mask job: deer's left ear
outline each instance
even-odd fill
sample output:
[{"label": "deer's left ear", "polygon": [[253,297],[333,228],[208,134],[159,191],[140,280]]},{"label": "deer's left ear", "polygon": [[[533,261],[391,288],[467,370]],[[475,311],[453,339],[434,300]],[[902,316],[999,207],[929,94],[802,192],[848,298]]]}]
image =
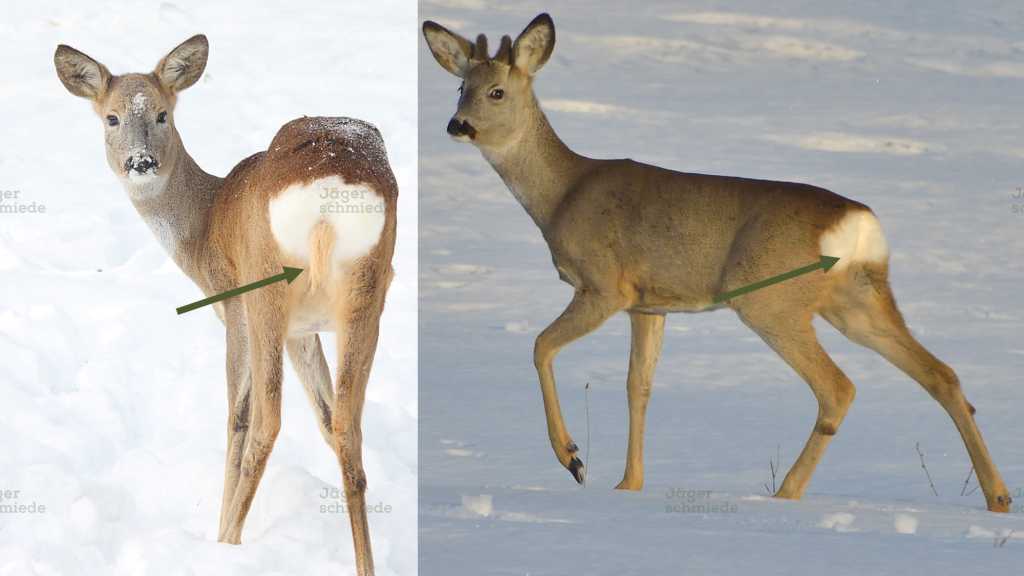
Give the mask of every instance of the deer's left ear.
[{"label": "deer's left ear", "polygon": [[179,92],[193,85],[201,76],[206,66],[209,48],[208,40],[205,35],[200,34],[190,38],[169,52],[160,62],[154,71],[157,77],[164,86],[173,92]]},{"label": "deer's left ear", "polygon": [[531,22],[516,39],[512,49],[514,66],[530,75],[535,74],[547,61],[552,54],[555,43],[555,30],[553,21],[548,14],[542,13]]}]

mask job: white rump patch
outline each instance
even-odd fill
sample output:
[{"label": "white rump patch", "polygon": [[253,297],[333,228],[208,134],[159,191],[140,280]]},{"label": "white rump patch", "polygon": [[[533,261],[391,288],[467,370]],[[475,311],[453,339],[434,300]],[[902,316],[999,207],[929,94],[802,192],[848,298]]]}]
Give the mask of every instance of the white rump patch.
[{"label": "white rump patch", "polygon": [[332,225],[335,235],[335,241],[332,253],[332,262],[339,263],[351,261],[368,253],[379,241],[385,222],[385,200],[366,184],[348,184],[340,176],[331,176],[303,184],[294,184],[281,191],[269,204],[269,217],[272,232],[279,246],[286,254],[308,262],[310,258],[311,234],[315,226],[322,220]]},{"label": "white rump patch", "polygon": [[840,258],[833,269],[842,269],[854,262],[868,262],[885,263],[889,256],[889,250],[878,219],[868,210],[855,210],[848,213],[834,226],[823,234],[820,240],[821,255]]}]

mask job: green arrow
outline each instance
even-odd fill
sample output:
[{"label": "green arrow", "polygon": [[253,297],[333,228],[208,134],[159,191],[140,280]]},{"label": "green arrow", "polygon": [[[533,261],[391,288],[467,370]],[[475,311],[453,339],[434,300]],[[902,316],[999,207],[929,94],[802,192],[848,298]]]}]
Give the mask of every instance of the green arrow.
[{"label": "green arrow", "polygon": [[840,258],[822,255],[818,263],[809,265],[730,291],[719,295],[714,298],[714,303],[719,303],[790,279],[821,269],[827,273],[839,260]]},{"label": "green arrow", "polygon": [[284,280],[289,284],[304,271],[299,268],[283,267],[284,272],[222,293],[214,296],[191,303],[176,309],[178,315],[194,310],[219,301],[223,300]]}]

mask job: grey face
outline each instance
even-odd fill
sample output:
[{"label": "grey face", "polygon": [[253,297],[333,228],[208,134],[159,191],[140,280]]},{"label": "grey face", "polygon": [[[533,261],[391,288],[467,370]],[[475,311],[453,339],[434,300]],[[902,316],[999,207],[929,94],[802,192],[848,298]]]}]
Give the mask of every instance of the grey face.
[{"label": "grey face", "polygon": [[117,175],[134,183],[144,183],[160,176],[162,169],[173,167],[176,152],[172,113],[169,97],[161,90],[156,80],[147,75],[132,74],[113,78],[107,96],[100,104],[99,111],[104,125],[107,162]]},{"label": "grey face", "polygon": [[486,36],[480,35],[474,43],[434,22],[424,22],[423,32],[434,59],[446,70],[462,79],[457,112],[448,123],[447,132],[458,141],[470,141],[480,147],[497,149],[516,141],[518,134],[532,121],[537,107],[532,88],[532,78],[551,56],[555,40],[554,24],[548,14],[541,14],[528,25],[513,43],[510,36],[503,37],[497,54],[492,58],[488,53]]},{"label": "grey face", "polygon": [[461,85],[457,110],[448,125],[448,133],[455,139],[461,141],[471,141],[478,146],[498,147],[505,141],[513,139],[527,118],[533,98],[528,79],[506,64],[495,60],[488,60],[483,62],[472,64],[466,72]]},{"label": "grey face", "polygon": [[148,186],[150,182],[166,178],[175,165],[180,149],[180,141],[173,125],[173,110],[177,93],[193,85],[204,72],[208,53],[208,41],[204,35],[196,35],[176,47],[163,58],[151,73],[114,76],[103,65],[87,55],[66,45],[58,46],[53,58],[59,79],[72,94],[89,99],[104,125],[107,161],[115,175],[133,185],[129,188],[132,194],[157,192],[160,187]]}]

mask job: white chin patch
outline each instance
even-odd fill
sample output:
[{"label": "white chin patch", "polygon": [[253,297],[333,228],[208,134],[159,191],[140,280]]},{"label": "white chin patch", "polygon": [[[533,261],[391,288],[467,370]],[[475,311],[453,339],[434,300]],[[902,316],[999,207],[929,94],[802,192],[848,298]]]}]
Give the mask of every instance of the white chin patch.
[{"label": "white chin patch", "polygon": [[311,235],[315,227],[322,221],[330,224],[335,236],[331,257],[333,262],[340,264],[364,256],[378,243],[385,224],[385,199],[366,183],[349,184],[336,175],[303,184],[294,184],[281,191],[269,204],[269,219],[273,236],[284,253],[308,262],[311,250]]},{"label": "white chin patch", "polygon": [[885,263],[889,257],[889,249],[877,217],[867,210],[856,210],[848,213],[840,221],[821,236],[820,243],[822,255],[840,258],[833,269],[843,269],[853,262],[864,262]]},{"label": "white chin patch", "polygon": [[151,182],[157,178],[157,174],[155,170],[150,170],[142,173],[132,170],[126,173],[128,181],[134,184],[143,184]]},{"label": "white chin patch", "polygon": [[453,141],[464,143],[469,143],[473,140],[467,135],[450,135]]}]

